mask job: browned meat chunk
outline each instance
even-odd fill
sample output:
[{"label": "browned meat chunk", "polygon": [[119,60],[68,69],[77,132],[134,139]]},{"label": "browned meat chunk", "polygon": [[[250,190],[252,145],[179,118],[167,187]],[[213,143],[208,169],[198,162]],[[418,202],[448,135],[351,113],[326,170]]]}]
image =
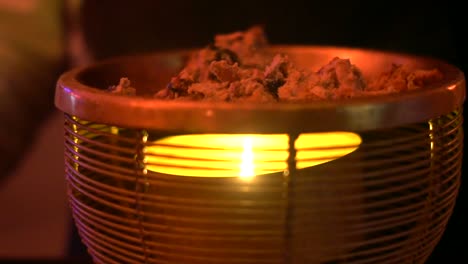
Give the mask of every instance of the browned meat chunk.
[{"label": "browned meat chunk", "polygon": [[109,87],[109,91],[112,93],[130,96],[132,96],[136,95],[136,89],[132,87],[131,88],[131,83],[129,79],[124,77],[122,78],[120,78],[119,84],[114,86]]},{"label": "browned meat chunk", "polygon": [[371,93],[385,93],[400,92],[408,90],[412,90],[424,87],[432,83],[439,81],[443,79],[443,75],[438,69],[424,70],[420,69],[412,70],[409,66],[405,65],[392,65],[391,69],[387,72],[382,73],[381,75],[376,78],[371,80],[369,83],[368,91]]}]

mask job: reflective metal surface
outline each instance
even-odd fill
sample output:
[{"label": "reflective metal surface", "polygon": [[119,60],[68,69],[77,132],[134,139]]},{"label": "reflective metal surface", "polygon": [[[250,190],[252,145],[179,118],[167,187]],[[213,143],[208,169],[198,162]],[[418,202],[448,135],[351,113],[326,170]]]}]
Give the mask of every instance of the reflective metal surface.
[{"label": "reflective metal surface", "polygon": [[[247,181],[239,177],[192,177],[171,175],[152,171],[148,168],[162,156],[158,153],[145,154],[142,149],[155,146],[156,139],[167,134],[163,131],[144,131],[114,127],[65,116],[65,156],[70,205],[81,237],[96,263],[329,263],[424,263],[440,239],[454,207],[460,183],[463,142],[461,112],[454,112],[429,121],[388,129],[361,133],[363,142],[358,150],[342,158],[309,168],[259,175]],[[216,162],[216,158],[200,154],[198,159]]]},{"label": "reflective metal surface", "polygon": [[145,95],[149,89],[163,88],[182,65],[189,51],[171,52],[114,59],[84,68],[75,69],[63,75],[58,82],[55,101],[58,108],[65,112],[93,121],[136,128],[171,129],[175,131],[220,133],[224,132],[255,133],[263,133],[335,131],[357,131],[390,127],[427,120],[448,113],[462,104],[465,98],[465,81],[463,73],[455,67],[437,60],[393,53],[366,50],[326,47],[296,47],[280,46],[273,49],[288,54],[298,65],[314,68],[324,65],[335,56],[349,59],[361,69],[366,76],[381,72],[393,63],[400,63],[428,68],[437,67],[445,74],[445,81],[434,86],[404,93],[360,99],[307,103],[241,104],[223,103],[159,101],[151,98],[116,96],[102,90],[117,83],[120,77],[129,77],[140,94]]},{"label": "reflective metal surface", "polygon": [[[377,73],[388,63],[406,63],[426,67],[437,66],[446,75],[443,83],[412,92],[361,99],[303,104],[280,103],[263,105],[195,102],[158,101],[144,97],[151,88],[164,86],[167,81],[182,65],[186,51],[115,59],[68,72],[59,79],[56,91],[56,104],[65,114],[65,174],[68,182],[70,204],[79,233],[96,263],[286,263],[424,263],[439,241],[453,210],[460,185],[463,144],[462,107],[465,97],[465,78],[455,67],[436,60],[382,52],[322,47],[275,47],[296,57],[299,64],[314,67],[321,66],[334,56],[348,57],[367,74]],[[165,168],[183,166],[189,170],[195,159],[210,164],[219,164],[219,157],[204,154],[211,146],[182,146],[184,151],[199,151],[199,155],[172,155],[146,149],[162,146],[176,148],[182,147],[160,139],[193,133],[231,133],[254,133],[261,137],[263,133],[282,134],[288,137],[287,155],[282,158],[285,170],[256,176],[247,181],[237,177],[194,177],[166,174],[153,168],[165,159]],[[348,131],[362,138],[356,150],[346,155],[315,166],[299,168],[300,149],[293,144],[306,132]],[[138,89],[139,97],[127,97],[110,94],[102,90],[117,82],[121,76],[130,77]],[[331,150],[340,146],[307,149],[311,151]],[[266,157],[263,163],[277,161]],[[186,164],[180,165],[180,159],[188,159]]]}]

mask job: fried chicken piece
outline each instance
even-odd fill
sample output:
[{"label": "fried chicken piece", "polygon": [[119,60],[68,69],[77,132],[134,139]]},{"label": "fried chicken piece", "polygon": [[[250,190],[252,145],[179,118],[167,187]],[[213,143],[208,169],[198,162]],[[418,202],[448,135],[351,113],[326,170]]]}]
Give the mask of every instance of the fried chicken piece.
[{"label": "fried chicken piece", "polygon": [[119,83],[118,85],[112,86],[108,89],[111,93],[124,95],[129,96],[135,96],[136,94],[136,89],[132,87],[131,88],[131,83],[129,79],[125,77],[121,77],[123,78],[120,78]]},{"label": "fried chicken piece", "polygon": [[263,67],[271,60],[271,56],[265,50],[268,46],[268,42],[262,27],[258,26],[254,26],[243,32],[240,31],[229,34],[223,34],[215,36],[214,46],[222,50],[228,50],[233,52],[237,55],[239,64],[245,67]]},{"label": "fried chicken piece", "polygon": [[389,93],[394,92],[400,92],[410,90],[418,89],[443,79],[442,73],[437,69],[424,70],[422,69],[412,70],[409,66],[405,65],[397,65],[393,64],[390,70],[381,74],[380,76],[370,81],[368,91],[373,92]]},{"label": "fried chicken piece", "polygon": [[289,68],[289,75],[285,84],[279,90],[279,96],[280,100],[293,101],[330,99],[349,98],[359,95],[366,88],[366,84],[363,75],[356,66],[351,64],[349,60],[336,57],[330,61],[327,65],[323,66],[318,72],[313,72],[306,70],[299,70],[291,66]]},{"label": "fried chicken piece", "polygon": [[[240,100],[239,91],[246,91],[245,98],[255,96],[264,101],[275,97],[266,94],[264,84],[259,80],[262,70],[270,60],[271,56],[264,50],[267,46],[267,41],[262,28],[258,27],[252,27],[246,31],[216,36],[213,45],[209,45],[192,56],[187,63],[185,67],[177,76],[173,77],[167,87],[156,94],[155,97],[162,99],[178,99],[182,98],[198,100],[214,100],[225,101]],[[241,83],[249,86],[244,89],[238,88]]]}]

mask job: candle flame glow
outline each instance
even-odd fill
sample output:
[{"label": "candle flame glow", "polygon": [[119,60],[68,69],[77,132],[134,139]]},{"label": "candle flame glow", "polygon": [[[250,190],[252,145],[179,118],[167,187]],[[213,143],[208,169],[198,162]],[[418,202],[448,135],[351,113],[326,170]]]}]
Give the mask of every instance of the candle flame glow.
[{"label": "candle flame glow", "polygon": [[[243,180],[250,180],[257,176],[279,172],[283,172],[288,169],[288,162],[289,136],[285,134],[188,134],[161,138],[153,142],[149,139],[144,150],[145,156],[145,166],[149,171],[171,175],[199,177],[237,177]],[[329,132],[325,133],[302,133],[295,142],[296,156],[296,168],[301,169],[311,167],[340,158],[356,150],[361,145],[361,139],[359,135],[351,132]]]},{"label": "candle flame glow", "polygon": [[255,175],[254,170],[255,172],[254,165],[254,153],[252,149],[252,138],[248,136],[244,138],[243,146],[243,150],[241,158],[240,168],[240,172],[239,177],[246,180],[253,178]]}]

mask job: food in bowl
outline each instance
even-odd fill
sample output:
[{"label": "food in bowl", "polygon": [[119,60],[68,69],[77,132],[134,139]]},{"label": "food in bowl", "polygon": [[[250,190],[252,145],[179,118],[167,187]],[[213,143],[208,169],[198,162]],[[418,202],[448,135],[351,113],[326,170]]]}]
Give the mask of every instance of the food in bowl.
[{"label": "food in bowl", "polygon": [[[361,70],[347,58],[336,57],[316,71],[306,68],[300,68],[285,54],[272,52],[269,48],[269,44],[263,28],[258,26],[253,26],[245,31],[219,35],[215,36],[213,43],[196,52],[190,57],[182,70],[168,82],[168,86],[154,94],[155,98],[165,100],[196,100],[238,102],[275,102],[280,101],[289,102],[343,99],[393,93],[423,88],[432,83],[443,79],[442,73],[437,69],[415,69],[405,65],[392,64],[389,70],[370,78],[365,78]],[[131,87],[129,79],[121,78],[119,85],[110,88],[113,93],[134,94],[135,89]]]}]

